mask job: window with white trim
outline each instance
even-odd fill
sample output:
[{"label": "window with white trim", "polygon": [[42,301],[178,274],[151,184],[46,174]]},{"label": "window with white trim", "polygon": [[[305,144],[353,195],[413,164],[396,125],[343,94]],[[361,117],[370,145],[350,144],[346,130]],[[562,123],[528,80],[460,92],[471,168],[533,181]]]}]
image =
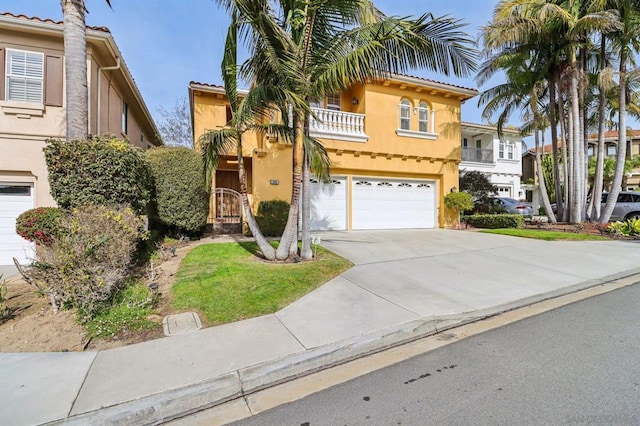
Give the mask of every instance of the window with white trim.
[{"label": "window with white trim", "polygon": [[6,91],[5,100],[10,101],[25,102],[43,104],[44,72],[44,57],[43,53],[6,49]]},{"label": "window with white trim", "polygon": [[418,113],[419,129],[420,132],[428,132],[428,112],[429,114],[428,105],[424,102],[420,102],[418,109]]},{"label": "window with white trim", "polygon": [[127,135],[128,129],[128,110],[129,108],[127,103],[123,101],[122,108],[122,132]]},{"label": "window with white trim", "polygon": [[514,154],[515,150],[515,147],[514,142],[510,141],[508,142],[507,143],[507,157],[509,160],[513,160],[515,156]]},{"label": "window with white trim", "polygon": [[612,156],[616,156],[617,152],[617,146],[612,144],[608,144],[606,148],[607,152],[607,156],[612,157]]},{"label": "window with white trim", "polygon": [[327,109],[331,110],[340,111],[341,109],[341,97],[340,93],[336,93],[338,94],[333,94],[327,95],[326,100]]},{"label": "window with white trim", "polygon": [[400,129],[405,130],[411,130],[411,103],[406,99],[402,99],[399,106],[400,122]]},{"label": "window with white trim", "polygon": [[504,159],[505,157],[505,142],[504,140],[500,140],[499,143],[499,157],[500,159]]}]

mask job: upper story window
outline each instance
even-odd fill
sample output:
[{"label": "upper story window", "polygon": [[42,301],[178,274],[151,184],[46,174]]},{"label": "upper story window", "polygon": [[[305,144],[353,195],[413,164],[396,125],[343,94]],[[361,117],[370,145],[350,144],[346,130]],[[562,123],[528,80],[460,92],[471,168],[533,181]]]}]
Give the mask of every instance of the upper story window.
[{"label": "upper story window", "polygon": [[337,94],[333,94],[327,95],[326,100],[326,108],[330,110],[340,111],[341,109],[341,96],[338,92]]},{"label": "upper story window", "polygon": [[128,110],[129,108],[127,103],[123,101],[122,110],[122,132],[125,134],[129,133],[128,132]]},{"label": "upper story window", "polygon": [[467,138],[463,138],[462,143],[462,145],[464,149],[468,148],[468,140]]},{"label": "upper story window", "polygon": [[608,145],[607,146],[607,156],[616,156],[617,152],[617,146],[612,144]]},{"label": "upper story window", "polygon": [[44,55],[41,53],[7,49],[6,70],[6,100],[42,104],[44,100],[43,90],[44,86]]},{"label": "upper story window", "polygon": [[428,132],[428,112],[429,114],[428,105],[424,102],[420,102],[418,109],[418,113],[419,129],[420,132]]},{"label": "upper story window", "polygon": [[509,141],[500,140],[499,145],[499,158],[504,159],[515,160],[516,150],[515,142]]},{"label": "upper story window", "polygon": [[405,130],[411,130],[411,103],[406,99],[402,99],[400,103],[399,109],[400,117],[400,129]]}]

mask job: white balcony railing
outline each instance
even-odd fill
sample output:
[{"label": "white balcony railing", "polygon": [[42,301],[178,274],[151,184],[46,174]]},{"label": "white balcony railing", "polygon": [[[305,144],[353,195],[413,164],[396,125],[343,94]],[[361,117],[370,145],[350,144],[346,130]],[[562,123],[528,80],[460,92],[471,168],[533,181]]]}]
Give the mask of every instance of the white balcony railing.
[{"label": "white balcony railing", "polygon": [[365,134],[364,125],[365,116],[366,115],[319,108],[312,108],[313,114],[310,118],[310,135],[314,137],[355,142],[367,142],[369,137]]}]

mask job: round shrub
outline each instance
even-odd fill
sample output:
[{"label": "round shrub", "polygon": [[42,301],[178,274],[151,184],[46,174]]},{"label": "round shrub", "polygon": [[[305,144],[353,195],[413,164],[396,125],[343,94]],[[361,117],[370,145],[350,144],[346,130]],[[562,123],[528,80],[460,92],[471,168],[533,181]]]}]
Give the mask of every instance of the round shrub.
[{"label": "round shrub", "polygon": [[290,206],[288,202],[281,200],[271,200],[267,201],[262,201],[259,203],[258,212],[256,216],[256,221],[264,236],[281,236],[287,223]]},{"label": "round shrub", "polygon": [[87,205],[98,205],[111,206],[130,205],[137,213],[142,214],[150,200],[152,190],[149,166],[142,150],[134,147],[127,141],[120,140],[111,135],[100,137],[94,137],[86,141],[74,141],[48,140],[44,150],[49,176],[51,194],[61,208],[72,208]]},{"label": "round shrub", "polygon": [[152,213],[154,222],[158,222],[163,227],[175,232],[183,232],[192,233],[200,231],[206,224],[209,204],[208,193],[206,188],[201,157],[194,150],[184,147],[157,147],[146,152],[152,173],[155,191],[154,211]]},{"label": "round shrub", "polygon": [[40,244],[47,245],[51,243],[56,235],[60,233],[60,219],[64,214],[59,208],[53,207],[40,207],[34,209],[28,210],[17,217],[16,224],[16,233],[26,240]]},{"label": "round shrub", "polygon": [[68,211],[60,222],[60,233],[52,238],[51,243],[38,251],[36,261],[26,268],[25,273],[29,281],[39,283],[57,306],[76,307],[81,320],[86,320],[112,301],[112,297],[124,286],[134,259],[134,255],[139,241],[147,236],[143,230],[144,220],[138,216],[128,207],[108,208],[103,206],[92,206],[88,205]]}]

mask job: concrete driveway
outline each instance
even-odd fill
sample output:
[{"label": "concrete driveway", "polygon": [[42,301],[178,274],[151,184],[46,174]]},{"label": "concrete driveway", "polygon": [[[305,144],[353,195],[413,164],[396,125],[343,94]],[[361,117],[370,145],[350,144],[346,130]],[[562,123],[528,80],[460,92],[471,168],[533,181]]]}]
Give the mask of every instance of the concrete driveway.
[{"label": "concrete driveway", "polygon": [[511,303],[534,296],[628,274],[640,266],[640,246],[634,243],[615,241],[553,242],[454,230],[402,230],[394,231],[321,232],[321,245],[350,260],[355,264],[353,268],[276,314],[306,348],[314,347],[397,324],[423,318],[465,314]]}]

